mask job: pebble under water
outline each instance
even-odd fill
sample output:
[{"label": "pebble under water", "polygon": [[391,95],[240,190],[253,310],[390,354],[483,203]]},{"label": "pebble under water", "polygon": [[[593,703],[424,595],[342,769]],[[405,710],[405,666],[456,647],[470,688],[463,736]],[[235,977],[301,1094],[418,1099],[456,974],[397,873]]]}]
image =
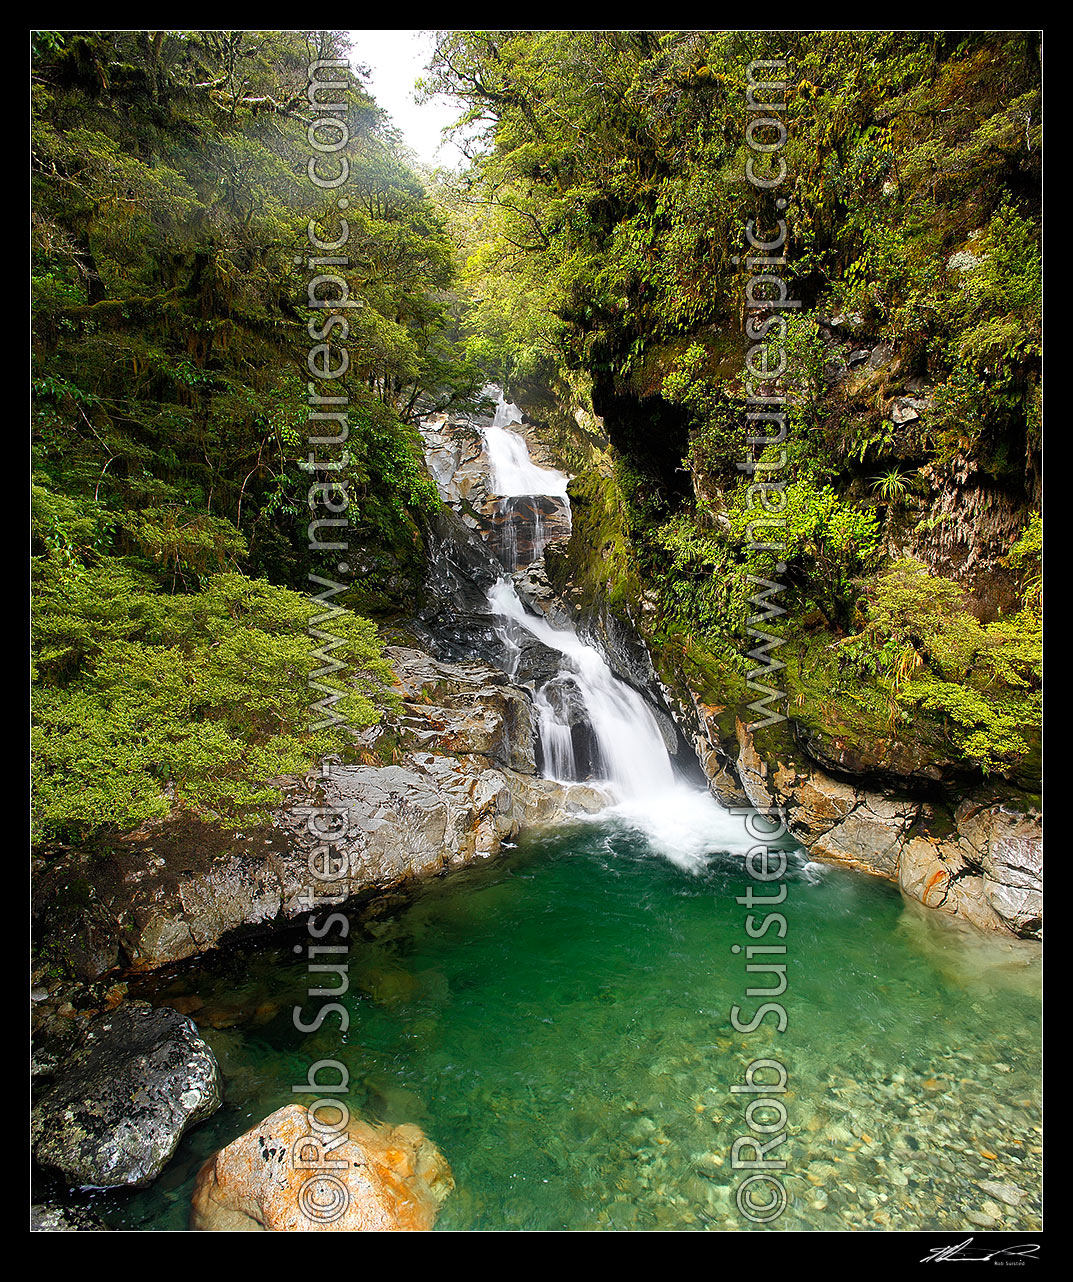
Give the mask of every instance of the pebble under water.
[{"label": "pebble under water", "polygon": [[283,1104],[312,1098],[291,1092],[320,1057],[340,1058],[350,1068],[350,1108],[376,1120],[418,1122],[448,1157],[456,1182],[437,1230],[717,1230],[757,1228],[735,1206],[735,1190],[748,1173],[731,1169],[732,1142],[747,1131],[744,1096],[730,1091],[756,1058],[778,1057],[787,1072],[786,1209],[766,1230],[1038,1229],[1040,1168],[1040,1014],[1037,946],[979,934],[936,912],[905,904],[891,883],[794,855],[786,877],[787,1030],[738,1033],[729,1022],[733,1005],[754,1012],[761,1001],[745,996],[745,908],[734,901],[752,882],[737,855],[713,854],[688,869],[658,855],[637,828],[606,818],[530,838],[498,860],[426,884],[407,899],[386,900],[352,919],[348,1035],[329,1017],[317,1034],[301,1035],[292,1024],[293,1006],[315,1012],[300,934],[274,946],[240,948],[130,988],[132,994],[188,1010],[214,1049],[227,1083],[225,1107],[188,1135],[161,1178],[147,1191],[93,1195],[92,1206],[113,1228],[184,1229],[196,1169],[207,1156]]}]

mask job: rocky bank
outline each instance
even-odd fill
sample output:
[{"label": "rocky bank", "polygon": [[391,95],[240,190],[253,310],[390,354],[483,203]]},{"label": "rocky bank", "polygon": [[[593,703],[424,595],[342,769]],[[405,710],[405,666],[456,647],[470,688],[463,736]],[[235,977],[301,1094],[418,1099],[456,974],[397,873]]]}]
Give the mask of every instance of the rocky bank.
[{"label": "rocky bank", "polygon": [[321,773],[280,781],[287,799],[270,824],[247,831],[223,831],[189,815],[179,815],[92,851],[71,851],[39,870],[35,894],[36,930],[47,956],[86,981],[113,971],[150,969],[203,953],[239,932],[266,931],[306,914],[313,875],[310,862],[327,831],[346,854],[346,872],[332,881],[332,894],[343,902],[494,855],[526,827],[563,822],[574,814],[595,812],[605,803],[601,793],[583,784],[561,785],[538,776],[530,692],[481,662],[440,662],[413,646],[388,649],[396,675],[401,710],[358,739],[355,755],[371,764],[324,763]]},{"label": "rocky bank", "polygon": [[697,755],[713,793],[726,804],[781,810],[792,833],[816,860],[841,863],[896,882],[907,897],[980,927],[1035,939],[1042,934],[1042,815],[1004,785],[957,785],[903,744],[848,745],[792,734],[778,737],[778,747],[760,750],[756,735],[736,716],[732,733],[727,733],[727,709],[705,703],[679,672],[666,694]]}]

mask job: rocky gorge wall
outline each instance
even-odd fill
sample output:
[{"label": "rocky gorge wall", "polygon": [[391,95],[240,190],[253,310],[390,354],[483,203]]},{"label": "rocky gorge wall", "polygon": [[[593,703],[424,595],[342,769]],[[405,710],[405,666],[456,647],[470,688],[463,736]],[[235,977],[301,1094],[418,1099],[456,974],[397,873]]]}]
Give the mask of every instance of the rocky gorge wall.
[{"label": "rocky gorge wall", "polygon": [[116,970],[149,969],[188,958],[213,948],[239,931],[268,930],[306,915],[311,859],[322,840],[310,830],[309,815],[327,808],[345,811],[348,823],[337,839],[350,852],[346,875],[333,883],[340,902],[488,857],[526,828],[600,808],[604,798],[585,785],[562,785],[538,776],[529,693],[486,664],[440,662],[416,647],[388,647],[401,701],[401,711],[362,735],[357,749],[371,761],[388,754],[391,764],[334,764],[329,773],[282,781],[287,801],[272,823],[245,833],[221,830],[187,815],[146,827],[96,852],[73,851],[40,870],[35,894],[38,938],[46,942],[46,955],[86,981]]},{"label": "rocky gorge wall", "polygon": [[[731,686],[720,703],[713,701],[711,687],[683,662],[677,646],[665,646],[652,624],[655,602],[630,565],[611,574],[591,573],[591,565],[616,554],[622,531],[599,512],[585,524],[585,505],[574,501],[583,518],[569,545],[557,551],[552,579],[580,629],[586,630],[619,673],[657,687],[688,749],[678,759],[695,756],[711,792],[726,804],[783,808],[791,832],[815,859],[844,864],[894,881],[908,898],[984,929],[1035,939],[1042,934],[1042,815],[1036,799],[1008,780],[975,781],[913,740],[847,740],[833,727],[817,734],[789,717],[782,733],[754,735],[737,712]],[[984,618],[1010,607],[1014,582],[1000,555],[1025,522],[1024,507],[981,478],[972,464],[935,471],[929,507],[938,514],[930,530],[907,536],[893,519],[886,535],[892,555],[910,552],[938,570],[955,575],[976,592]],[[836,383],[848,381],[855,393],[886,384],[898,375],[898,361],[889,345],[863,340],[839,317],[828,325],[828,377]],[[915,382],[890,399],[887,410],[893,430],[928,415],[931,389]],[[599,530],[597,556],[577,544]]]},{"label": "rocky gorge wall", "polygon": [[[939,909],[981,928],[1001,930],[1023,938],[1038,938],[1042,931],[1042,825],[1039,811],[1018,809],[993,789],[978,788],[937,803],[903,790],[871,788],[859,778],[830,775],[805,756],[769,762],[757,751],[753,734],[739,720],[737,728],[738,752],[733,762],[718,765],[713,788],[725,794],[728,778],[736,778],[748,803],[762,809],[778,808],[786,815],[789,829],[815,859],[843,864],[896,881],[903,893],[928,907]],[[719,763],[719,754],[709,748],[710,758]]]}]

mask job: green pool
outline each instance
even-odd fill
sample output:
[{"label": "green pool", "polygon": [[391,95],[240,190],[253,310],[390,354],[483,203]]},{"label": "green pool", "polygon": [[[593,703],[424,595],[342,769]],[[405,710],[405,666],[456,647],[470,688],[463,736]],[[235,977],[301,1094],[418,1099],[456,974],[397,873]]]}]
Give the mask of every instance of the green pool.
[{"label": "green pool", "polygon": [[[353,920],[349,958],[351,1026],[343,1038],[333,1017],[316,1033],[302,1036],[292,1025],[296,1003],[313,1012],[301,935],[273,947],[236,950],[131,992],[192,1010],[226,1075],[226,1106],[190,1135],[153,1189],[95,1196],[94,1205],[112,1226],[148,1230],[185,1228],[193,1176],[203,1158],[287,1101],[316,1058],[341,1058],[351,1071],[350,1107],[385,1121],[417,1121],[448,1156],[457,1185],[438,1222],[438,1230],[563,1229],[790,1229],[1035,1228],[1039,1225],[1040,1018],[1037,948],[968,931],[939,914],[906,906],[892,885],[865,875],[791,858],[784,906],[787,1030],[775,1032],[772,1016],[749,1034],[734,1030],[729,1012],[740,1005],[742,1022],[763,1003],[747,995],[745,909],[735,901],[750,883],[738,855],[713,854],[685,869],[657,854],[638,830],[607,819],[531,839],[495,862],[445,878]],[[733,1170],[733,1141],[749,1132],[740,1085],[751,1062],[767,1056],[786,1065],[786,1141],[778,1148],[787,1209],[766,1228],[744,1217],[735,1198],[749,1172]]]}]

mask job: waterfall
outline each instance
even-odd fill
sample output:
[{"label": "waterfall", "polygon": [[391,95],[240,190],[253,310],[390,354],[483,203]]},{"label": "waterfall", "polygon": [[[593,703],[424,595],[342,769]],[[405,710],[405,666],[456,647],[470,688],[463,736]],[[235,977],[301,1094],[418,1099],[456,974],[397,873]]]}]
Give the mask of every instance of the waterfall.
[{"label": "waterfall", "polygon": [[[512,576],[505,571],[487,591],[487,605],[508,674],[516,680],[527,651],[550,651],[561,657],[557,668],[536,678],[533,698],[543,775],[564,782],[585,780],[608,791],[610,815],[643,832],[653,846],[684,867],[696,867],[712,850],[747,850],[751,844],[740,820],[731,817],[707,791],[678,779],[655,711],[634,687],[617,677],[598,650],[584,642],[569,623],[554,624],[522,603]],[[499,396],[493,421],[480,425],[489,469],[489,491],[494,497],[498,522],[496,555],[506,571],[519,568],[519,527],[530,530],[529,566],[542,554],[546,539],[543,503],[552,499],[569,519],[568,478],[563,472],[533,464],[525,438],[509,426],[522,420],[519,411],[497,388]]]},{"label": "waterfall", "polygon": [[[486,392],[498,391],[498,399],[493,420],[480,426],[488,468],[488,489],[495,498],[496,551],[506,569],[513,570],[540,558],[549,539],[548,516],[554,514],[558,520],[560,535],[563,516],[569,529],[568,475],[558,470],[533,463],[525,437],[509,428],[511,424],[522,422],[516,405],[506,401],[502,391],[487,387]],[[523,553],[520,535],[526,536]]]},{"label": "waterfall", "polygon": [[744,854],[757,843],[745,830],[743,819],[731,815],[706,791],[677,777],[655,715],[646,701],[634,688],[615,676],[597,649],[584,643],[570,627],[557,628],[525,608],[510,577],[501,578],[488,593],[489,605],[501,621],[496,627],[500,636],[516,650],[518,629],[564,656],[559,676],[543,684],[534,697],[545,776],[565,781],[582,778],[573,728],[549,694],[560,681],[575,685],[597,748],[598,773],[589,781],[607,786],[611,804],[603,817],[617,819],[645,835],[651,847],[681,867],[695,871],[714,850]]},{"label": "waterfall", "polygon": [[566,500],[568,477],[558,470],[540,467],[532,462],[526,441],[519,433],[509,430],[510,423],[521,422],[521,414],[513,403],[505,401],[503,393],[499,391],[499,397],[492,423],[481,428],[490,465],[492,492],[504,499],[536,495],[556,497]]},{"label": "waterfall", "polygon": [[[674,770],[656,717],[640,693],[616,677],[597,649],[582,642],[572,628],[555,628],[544,618],[527,612],[510,578],[504,577],[489,591],[489,605],[497,616],[519,627],[564,657],[564,673],[573,677],[598,746],[607,777],[617,795],[628,797],[668,791],[674,784]],[[546,696],[537,708],[547,773],[565,779],[578,778],[572,755],[565,752],[570,730]]]},{"label": "waterfall", "polygon": [[575,779],[578,774],[572,727],[562,719],[559,711],[552,703],[545,684],[534,695],[533,704],[538,720],[538,730],[542,753],[545,777],[565,782]]},{"label": "waterfall", "polygon": [[[504,575],[489,592],[488,601],[507,652],[516,658],[520,650],[517,638],[519,629],[563,657],[562,676],[573,684],[596,743],[601,774],[620,798],[665,791],[674,785],[674,770],[656,717],[644,698],[625,682],[617,678],[597,649],[582,642],[572,627],[554,627],[544,618],[526,610],[510,577]],[[568,506],[566,474],[533,464],[525,438],[509,427],[522,419],[517,407],[499,391],[493,422],[482,427],[490,473],[490,488],[498,498],[504,528],[499,540],[501,554],[508,568],[518,568],[518,500],[557,496]],[[546,682],[534,696],[545,774],[563,781],[585,779],[587,772],[575,749],[573,724],[569,708],[550,699]],[[543,515],[538,505],[530,503],[533,527],[532,538],[536,557],[542,553],[545,539]]]}]

